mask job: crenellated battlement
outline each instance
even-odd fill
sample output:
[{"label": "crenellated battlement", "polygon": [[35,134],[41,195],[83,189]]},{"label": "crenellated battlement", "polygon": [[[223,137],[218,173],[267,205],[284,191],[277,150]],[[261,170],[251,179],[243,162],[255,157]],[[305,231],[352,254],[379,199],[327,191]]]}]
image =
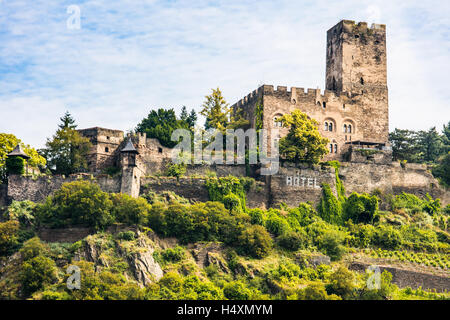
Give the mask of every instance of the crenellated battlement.
[{"label": "crenellated battlement", "polygon": [[374,32],[379,32],[377,31],[385,32],[386,28],[386,24],[377,24],[373,23],[369,28],[367,22],[356,22],[352,20],[341,20],[340,22],[328,30],[328,32],[333,31],[339,28],[339,32],[343,30],[343,31],[351,33],[356,32],[365,32],[370,30]]},{"label": "crenellated battlement", "polygon": [[[249,104],[249,103],[253,103],[256,99],[261,98],[265,95],[268,96],[272,95],[275,96],[283,97],[288,100],[297,99],[301,100],[301,99],[305,100],[309,99],[316,100],[325,101],[333,97],[334,98],[339,97],[334,91],[328,90],[323,91],[319,88],[309,88],[297,87],[277,86],[276,88],[272,85],[263,85],[251,93],[235,103],[232,108],[245,106]],[[347,95],[346,91],[340,94]]]}]

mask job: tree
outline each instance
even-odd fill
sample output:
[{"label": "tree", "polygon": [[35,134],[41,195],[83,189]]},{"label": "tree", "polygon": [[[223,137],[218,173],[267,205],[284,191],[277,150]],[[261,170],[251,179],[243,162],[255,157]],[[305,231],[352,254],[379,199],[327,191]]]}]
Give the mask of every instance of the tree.
[{"label": "tree", "polygon": [[6,222],[0,222],[0,256],[6,255],[10,253],[10,250],[14,248],[18,244],[18,240],[19,222],[11,220]]},{"label": "tree", "polygon": [[330,283],[326,287],[328,294],[335,294],[341,297],[346,300],[354,298],[356,291],[357,287],[355,281],[355,277],[352,272],[345,267],[341,265],[335,272],[330,275]]},{"label": "tree", "polygon": [[442,138],[437,131],[435,126],[427,131],[419,131],[417,134],[418,138],[418,142],[421,158],[422,161],[427,162],[432,162],[436,161],[441,154],[444,149],[443,144]]},{"label": "tree", "polygon": [[179,129],[189,129],[189,125],[187,119],[183,120],[177,119],[175,112],[172,108],[167,110],[161,108],[156,111],[152,109],[146,118],[145,118],[137,125],[136,130],[138,132],[145,132],[148,138],[153,138],[158,139],[161,144],[166,147],[171,148],[175,147],[177,143],[171,140],[171,136],[174,130]]},{"label": "tree", "polygon": [[206,130],[211,129],[217,129],[223,133],[225,133],[226,128],[228,127],[230,110],[229,105],[224,98],[219,88],[215,89],[212,89],[212,94],[205,97],[206,99],[202,106],[203,108],[200,113],[206,117],[205,128]]},{"label": "tree", "polygon": [[289,128],[288,134],[284,137],[280,139],[280,153],[285,159],[297,162],[301,161],[313,163],[318,163],[324,155],[328,153],[327,145],[329,140],[321,136],[318,130],[318,122],[313,119],[309,119],[307,115],[299,110],[295,110],[290,114],[286,114],[279,119],[282,123],[284,127]]},{"label": "tree", "polygon": [[0,182],[5,181],[6,177],[6,159],[8,154],[19,144],[21,145],[25,152],[30,158],[28,161],[28,165],[31,167],[44,167],[46,164],[46,159],[39,154],[35,149],[21,142],[14,134],[0,133]]},{"label": "tree", "polygon": [[343,208],[344,214],[344,218],[347,220],[352,219],[353,222],[358,223],[362,223],[366,224],[372,222],[375,214],[378,209],[378,198],[375,196],[371,196],[367,194],[363,194],[359,195],[358,193],[354,192],[350,196],[345,202]]},{"label": "tree", "polygon": [[442,140],[444,145],[444,152],[450,152],[450,120],[449,123],[446,125],[444,125],[443,130]]},{"label": "tree", "polygon": [[107,226],[114,222],[114,218],[111,213],[113,204],[108,194],[102,191],[98,185],[87,181],[73,181],[75,182],[66,183],[42,204],[37,207],[37,215],[41,222],[57,227],[63,227],[75,225],[85,225],[94,227],[98,230]]},{"label": "tree", "polygon": [[55,168],[54,171],[58,174],[68,174],[85,171],[88,167],[87,162],[87,155],[92,145],[89,139],[82,136],[75,130],[76,126],[73,119],[68,112],[61,118],[61,123],[58,130],[51,140],[47,138],[46,147],[43,152],[47,160],[49,168]]},{"label": "tree", "polygon": [[444,185],[450,186],[450,150],[446,155],[442,157],[442,158],[438,163],[438,165],[434,168],[432,172],[435,177],[439,178]]},{"label": "tree", "polygon": [[408,162],[412,162],[417,161],[418,157],[419,149],[417,142],[416,132],[409,130],[396,129],[393,132],[389,133],[389,142],[391,143],[393,152],[393,160],[407,160]]},{"label": "tree", "polygon": [[22,270],[20,274],[20,278],[24,294],[28,296],[37,291],[43,289],[46,285],[50,285],[57,280],[57,269],[54,261],[51,259],[44,256],[38,256],[23,262]]},{"label": "tree", "polygon": [[197,120],[197,114],[194,109],[192,109],[187,119],[188,124],[190,128],[194,128]]}]

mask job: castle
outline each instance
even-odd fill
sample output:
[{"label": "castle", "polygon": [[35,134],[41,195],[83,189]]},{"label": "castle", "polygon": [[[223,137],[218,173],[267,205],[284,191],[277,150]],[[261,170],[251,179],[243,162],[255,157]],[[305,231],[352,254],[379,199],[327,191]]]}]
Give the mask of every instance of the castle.
[{"label": "castle", "polygon": [[[313,165],[282,163],[277,174],[266,176],[258,175],[258,165],[248,168],[245,164],[227,165],[189,165],[185,176],[176,180],[172,177],[160,177],[172,158],[172,149],[162,146],[157,139],[147,138],[144,132],[126,138],[123,131],[96,127],[80,130],[80,134],[89,138],[93,146],[88,156],[89,173],[83,176],[93,176],[104,191],[126,193],[136,197],[145,192],[172,191],[192,201],[209,201],[209,196],[205,184],[205,177],[211,169],[219,176],[253,176],[257,181],[257,187],[247,194],[247,207],[273,207],[282,203],[292,206],[308,201],[317,203],[322,197],[322,183],[328,184],[337,195],[337,176],[344,182],[347,192],[365,192],[380,191],[392,194],[407,192],[422,196],[426,194],[441,198],[444,204],[450,203],[450,192],[442,189],[425,164],[402,164],[392,161],[392,152],[388,143],[389,124],[388,119],[388,98],[386,60],[386,25],[373,25],[369,28],[366,23],[343,20],[327,31],[326,78],[326,89],[323,94],[317,89],[276,87],[264,85],[233,105],[232,112],[240,112],[248,121],[251,128],[267,130],[270,139],[278,139],[288,131],[280,125],[279,117],[297,108],[319,122],[319,132],[329,140],[329,151],[324,160],[338,160],[342,162],[338,173],[335,168]],[[36,179],[17,175],[10,175],[7,186],[0,185],[0,205],[11,200],[24,200],[41,201],[64,183],[80,178],[76,175],[70,176],[40,177]],[[121,174],[114,175],[106,174],[110,168]],[[273,129],[277,129],[279,136],[273,136]]]},{"label": "castle", "polygon": [[[234,112],[243,111],[244,116],[249,122],[251,128],[255,128],[258,116],[263,128],[267,130],[269,139],[277,140],[287,133],[288,129],[280,127],[279,117],[296,109],[306,113],[309,117],[318,121],[320,134],[329,139],[329,153],[324,160],[356,161],[360,155],[353,150],[374,149],[380,152],[370,156],[380,162],[390,162],[388,139],[389,127],[386,58],[386,25],[373,25],[369,28],[366,23],[343,20],[327,31],[326,80],[326,89],[323,95],[319,89],[308,89],[292,87],[290,91],[280,85],[275,91],[274,86],[264,85],[233,105]],[[125,144],[123,131],[100,128],[78,130],[84,136],[89,138],[93,145],[88,159],[89,171],[100,172],[108,167],[121,166],[121,149]],[[162,169],[164,162],[170,162],[171,150],[164,147],[155,139],[148,139],[140,133],[133,145],[136,149],[136,154],[140,175],[147,175]],[[279,136],[271,136],[274,128],[279,130]],[[262,112],[257,112],[258,106]]]}]

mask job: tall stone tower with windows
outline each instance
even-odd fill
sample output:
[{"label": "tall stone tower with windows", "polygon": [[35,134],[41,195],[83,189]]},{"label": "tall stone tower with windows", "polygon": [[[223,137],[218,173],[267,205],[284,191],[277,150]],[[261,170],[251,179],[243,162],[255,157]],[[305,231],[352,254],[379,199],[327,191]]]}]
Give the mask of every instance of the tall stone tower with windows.
[{"label": "tall stone tower with windows", "polygon": [[327,31],[326,74],[326,89],[336,92],[337,94],[346,93],[359,103],[361,112],[365,113],[368,121],[361,129],[366,130],[364,137],[379,141],[387,140],[388,134],[388,99],[387,76],[386,47],[386,29],[385,25],[372,24],[370,29],[365,21],[355,25],[355,21],[343,20]]},{"label": "tall stone tower with windows", "polygon": [[[374,149],[386,152],[385,160],[390,162],[389,155],[388,137],[389,131],[389,119],[386,54],[386,25],[373,24],[370,28],[365,22],[356,23],[349,20],[343,20],[327,31],[326,53],[326,69],[325,90],[322,94],[321,89],[307,89],[300,87],[292,87],[264,85],[237,102],[233,106],[234,110],[241,108],[250,122],[250,126],[255,128],[257,122],[262,123],[262,127],[268,130],[269,136],[274,139],[279,139],[287,133],[287,128],[280,128],[279,117],[296,109],[300,110],[319,122],[319,132],[329,140],[329,153],[324,160],[332,160],[355,161],[351,150]],[[278,134],[272,135],[272,130],[277,128]],[[256,119],[259,115],[263,119]]]}]

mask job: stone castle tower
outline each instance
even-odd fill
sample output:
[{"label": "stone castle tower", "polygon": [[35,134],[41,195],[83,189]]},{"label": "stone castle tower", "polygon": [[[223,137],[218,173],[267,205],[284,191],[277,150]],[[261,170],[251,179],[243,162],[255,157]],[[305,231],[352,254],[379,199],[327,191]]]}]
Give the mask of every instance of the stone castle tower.
[{"label": "stone castle tower", "polygon": [[[287,129],[282,128],[277,118],[296,109],[300,110],[319,122],[319,130],[322,135],[330,140],[329,147],[329,153],[324,160],[350,160],[349,152],[355,144],[360,148],[375,148],[381,150],[387,150],[389,128],[386,56],[386,26],[374,24],[369,28],[365,22],[356,23],[348,20],[343,20],[327,31],[326,58],[326,86],[323,94],[317,89],[308,89],[293,87],[289,90],[285,86],[280,86],[275,89],[270,85],[264,85],[251,93],[233,105],[234,111],[241,107],[251,127],[255,128],[258,109],[262,108],[262,118],[263,128],[269,132],[269,136],[276,140],[287,133]],[[270,132],[275,128],[279,131],[279,136],[273,136]]]}]

